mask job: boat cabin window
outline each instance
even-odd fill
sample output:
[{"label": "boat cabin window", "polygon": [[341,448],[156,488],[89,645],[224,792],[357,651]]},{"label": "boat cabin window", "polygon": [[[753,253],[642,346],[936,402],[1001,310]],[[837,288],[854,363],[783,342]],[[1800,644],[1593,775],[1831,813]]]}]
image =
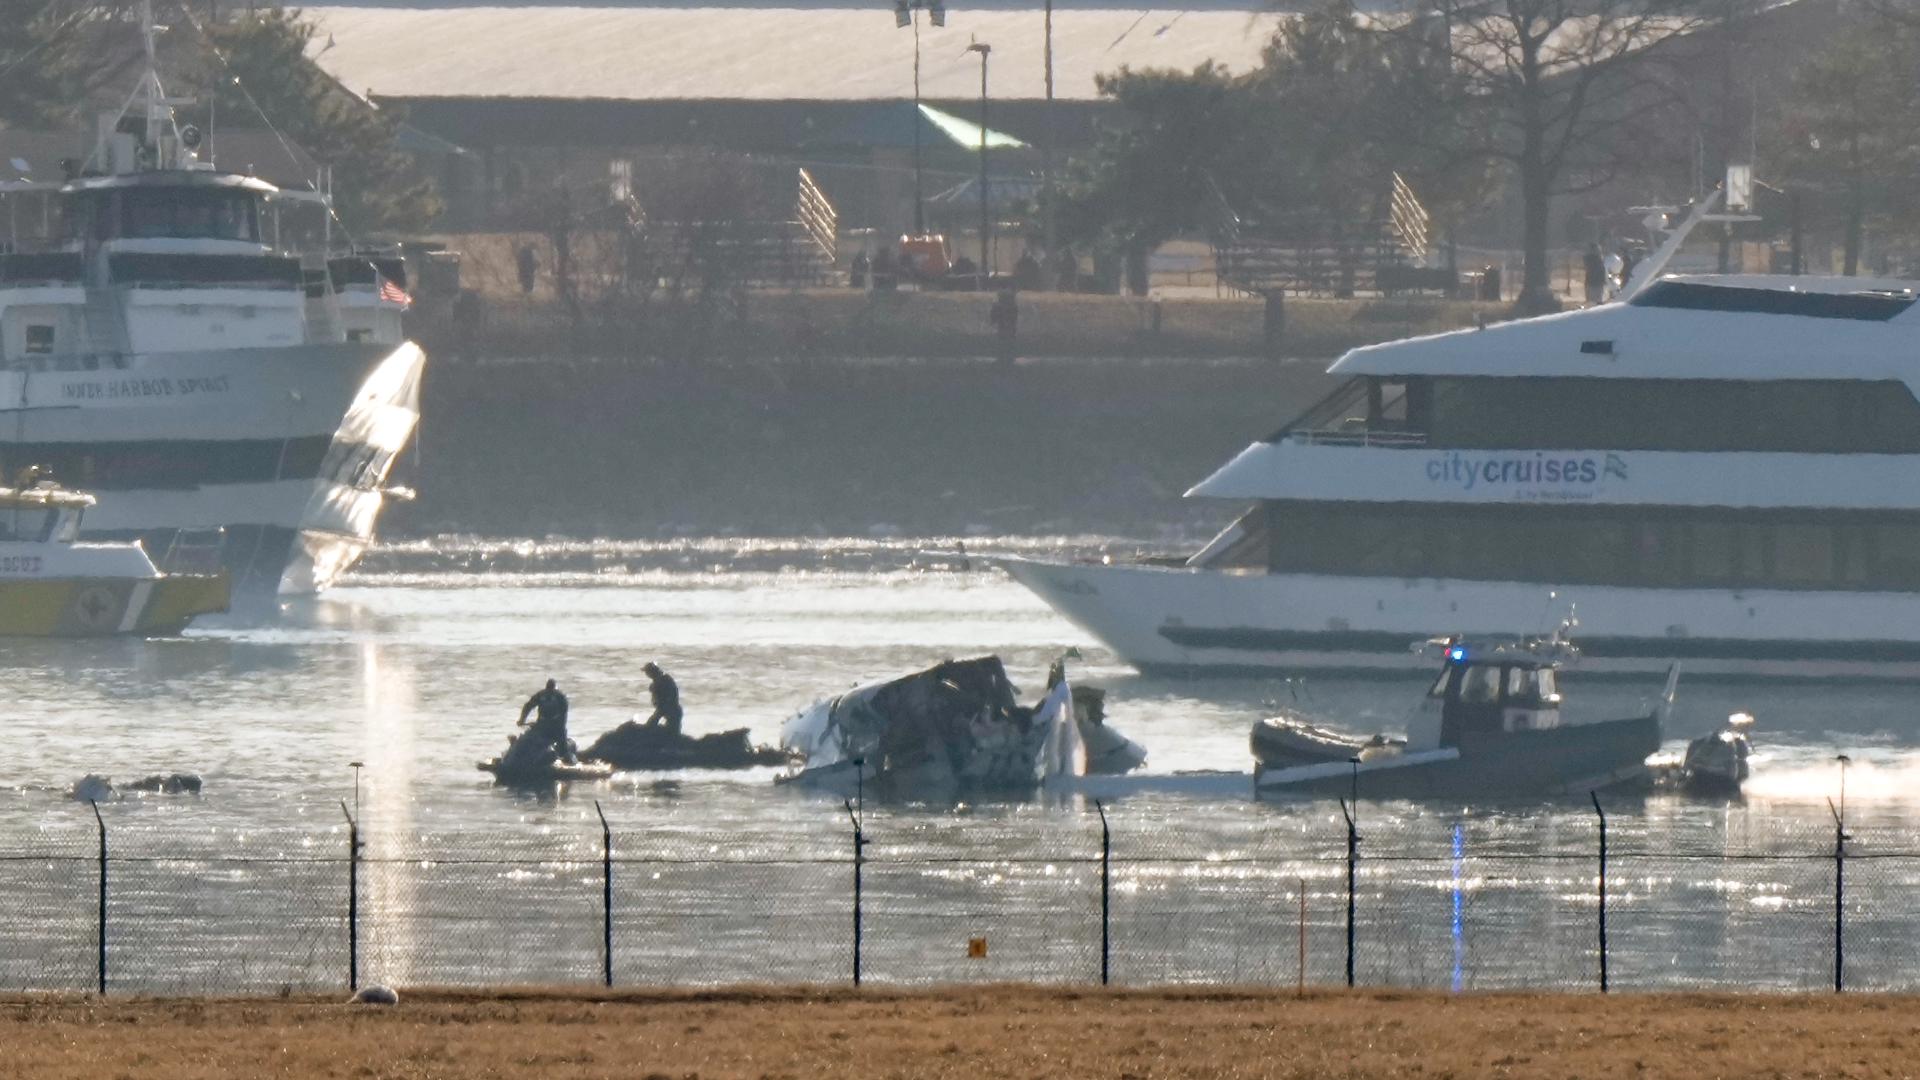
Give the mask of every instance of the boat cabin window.
[{"label": "boat cabin window", "polygon": [[1428,693],[1429,698],[1444,698],[1455,671],[1454,666],[1450,664],[1442,669]]},{"label": "boat cabin window", "polygon": [[[1484,505],[1282,501],[1266,502],[1257,537],[1266,541],[1268,572],[1424,579],[1534,581],[1550,586],[1584,584],[1660,588],[1920,591],[1920,515],[1912,511],[1655,507],[1514,502]],[[1591,463],[1596,477],[1606,468],[1604,454],[1578,455]]]},{"label": "boat cabin window", "polygon": [[0,512],[0,542],[45,542],[52,537],[60,514],[54,510],[31,507],[14,509]]},{"label": "boat cabin window", "polygon": [[39,324],[28,324],[25,329],[25,353],[33,355],[51,354],[54,350],[55,338],[55,329],[53,325]]},{"label": "boat cabin window", "polygon": [[243,189],[166,186],[89,192],[71,197],[63,209],[69,238],[99,242],[119,238],[216,239],[261,242],[257,194]]},{"label": "boat cabin window", "polygon": [[52,540],[61,543],[72,543],[78,540],[84,509],[74,508],[57,513],[57,519],[52,529]]},{"label": "boat cabin window", "polygon": [[1492,703],[1498,701],[1500,688],[1500,667],[1487,665],[1472,665],[1465,669],[1460,687],[1459,700],[1464,703],[1475,704]]},{"label": "boat cabin window", "polygon": [[123,236],[138,238],[200,238],[259,241],[255,196],[248,192],[220,189],[200,190],[171,188],[135,189],[120,191]]},{"label": "boat cabin window", "polygon": [[1557,376],[1553,377],[1450,377],[1433,379],[1429,409],[1420,426],[1434,448],[1546,449],[1825,453],[1920,453],[1920,403],[1901,380],[1767,380],[1645,379]]},{"label": "boat cabin window", "polygon": [[1509,702],[1522,705],[1532,704],[1551,705],[1555,703],[1556,689],[1553,669],[1546,668],[1531,668],[1516,666],[1507,670],[1506,698]]}]

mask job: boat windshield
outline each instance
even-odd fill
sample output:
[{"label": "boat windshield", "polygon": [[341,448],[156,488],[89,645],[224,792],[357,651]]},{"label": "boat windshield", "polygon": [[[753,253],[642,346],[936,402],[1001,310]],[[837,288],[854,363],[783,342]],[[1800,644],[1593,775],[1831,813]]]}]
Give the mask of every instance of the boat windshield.
[{"label": "boat windshield", "polygon": [[251,193],[223,190],[189,191],[174,189],[130,189],[121,194],[124,236],[140,238],[204,238],[258,241],[258,232],[254,197]]},{"label": "boat windshield", "polygon": [[200,189],[166,186],[83,193],[73,198],[65,209],[69,235],[76,240],[90,234],[92,239],[137,238],[210,239],[260,242],[258,197],[250,191],[221,188]]},{"label": "boat windshield", "polygon": [[33,507],[11,509],[0,513],[0,542],[35,542],[44,543],[52,537],[59,515],[57,510]]},{"label": "boat windshield", "polygon": [[1526,702],[1552,702],[1555,692],[1555,681],[1553,669],[1547,668],[1529,668],[1517,666],[1508,670],[1506,690],[1506,696],[1509,701]]},{"label": "boat windshield", "polygon": [[1459,700],[1466,703],[1491,703],[1498,700],[1500,685],[1500,668],[1496,666],[1475,664],[1466,668],[1460,687]]}]

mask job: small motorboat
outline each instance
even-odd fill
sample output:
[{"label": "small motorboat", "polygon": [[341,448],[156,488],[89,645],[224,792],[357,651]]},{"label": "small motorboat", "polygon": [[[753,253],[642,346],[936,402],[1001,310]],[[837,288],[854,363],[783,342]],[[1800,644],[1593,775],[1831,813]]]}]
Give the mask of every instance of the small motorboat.
[{"label": "small motorboat", "polygon": [[603,762],[567,761],[553,751],[552,746],[540,746],[540,740],[526,738],[522,735],[509,735],[507,748],[499,757],[479,762],[476,768],[492,774],[497,785],[524,788],[548,788],[561,783],[598,781],[611,777],[615,767]]},{"label": "small motorboat", "polygon": [[1730,715],[1722,729],[1690,741],[1679,764],[1667,766],[1656,778],[1659,786],[1704,798],[1738,798],[1742,793],[1742,786],[1750,775],[1751,744],[1747,731],[1754,723],[1753,715],[1742,712]]},{"label": "small motorboat", "polygon": [[1671,668],[1658,705],[1644,715],[1605,721],[1563,722],[1557,671],[1578,654],[1559,634],[1545,640],[1441,638],[1415,644],[1416,651],[1440,659],[1442,668],[1411,720],[1405,737],[1350,738],[1290,713],[1256,722],[1250,740],[1256,761],[1255,795],[1349,795],[1377,798],[1439,798],[1519,797],[1577,793],[1647,780],[1647,758],[1659,749],[1663,724],[1670,711],[1678,679],[1678,666]]},{"label": "small motorboat", "polygon": [[1293,710],[1284,710],[1275,716],[1262,719],[1255,724],[1250,740],[1257,767],[1269,769],[1338,762],[1344,763],[1371,750],[1404,747],[1405,740],[1376,736],[1367,740],[1360,740],[1316,724],[1303,714]]},{"label": "small motorboat", "polygon": [[29,466],[12,487],[0,487],[0,636],[71,637],[178,634],[196,616],[229,610],[229,581],[225,575],[162,574],[138,542],[78,542],[84,512],[96,502],[92,495],[66,489]]},{"label": "small motorboat", "polygon": [[1084,771],[1086,775],[1121,775],[1140,767],[1146,762],[1147,750],[1106,723],[1105,707],[1106,691],[1101,688],[1083,686],[1072,691],[1072,700],[1077,728],[1084,751]]},{"label": "small motorboat", "polygon": [[622,771],[654,771],[688,769],[739,769],[787,764],[789,753],[776,747],[753,745],[746,727],[696,737],[672,732],[662,725],[649,726],[639,721],[629,721],[600,736],[578,755],[583,762],[602,762]]},{"label": "small motorboat", "polygon": [[781,746],[794,755],[794,770],[780,780],[851,792],[857,786],[880,798],[947,799],[970,794],[1029,794],[1052,779],[1078,775],[1084,767],[1068,682],[1061,678],[1037,707],[1022,707],[997,655],[945,662],[921,672],[852,689],[802,710],[782,724]]}]

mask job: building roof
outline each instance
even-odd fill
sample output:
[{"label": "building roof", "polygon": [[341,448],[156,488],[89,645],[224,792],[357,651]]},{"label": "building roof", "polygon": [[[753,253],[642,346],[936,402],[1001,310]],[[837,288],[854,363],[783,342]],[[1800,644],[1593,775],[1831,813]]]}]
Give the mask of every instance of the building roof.
[{"label": "building roof", "polygon": [[[387,98],[520,98],[646,100],[899,100],[913,97],[913,32],[896,27],[889,4],[800,6],[669,6],[650,4],[475,6],[436,0],[416,0],[404,7],[365,0],[359,4],[324,4],[303,9],[320,26],[310,51],[320,65],[352,91]],[[1190,69],[1211,59],[1237,71],[1253,68],[1281,15],[1240,5],[1164,11],[1061,4],[1053,12],[1055,97],[1066,101],[1097,98],[1095,76],[1127,66]],[[980,95],[980,59],[965,50],[972,39],[992,45],[988,76],[991,99],[1044,98],[1043,16],[1037,6],[969,7],[949,7],[942,29],[919,21],[922,97],[963,101]]]}]

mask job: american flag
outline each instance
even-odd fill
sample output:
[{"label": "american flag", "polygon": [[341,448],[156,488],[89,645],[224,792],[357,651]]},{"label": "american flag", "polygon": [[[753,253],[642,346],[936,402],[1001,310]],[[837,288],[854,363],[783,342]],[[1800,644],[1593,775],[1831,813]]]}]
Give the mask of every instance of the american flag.
[{"label": "american flag", "polygon": [[394,282],[381,276],[379,280],[378,296],[381,301],[407,306],[411,306],[411,298],[407,292]]}]

